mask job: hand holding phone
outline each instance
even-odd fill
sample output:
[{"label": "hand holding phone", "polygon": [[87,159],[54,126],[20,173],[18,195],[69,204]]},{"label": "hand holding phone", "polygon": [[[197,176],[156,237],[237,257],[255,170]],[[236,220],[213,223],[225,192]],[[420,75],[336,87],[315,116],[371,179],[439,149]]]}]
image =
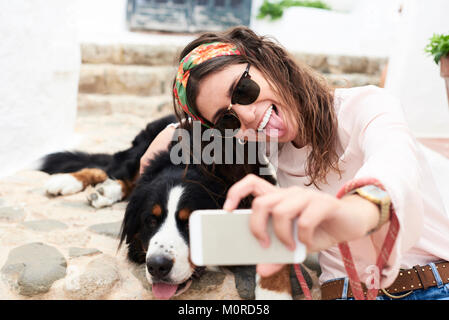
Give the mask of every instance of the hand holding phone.
[{"label": "hand holding phone", "polygon": [[190,217],[189,225],[190,247],[191,260],[196,266],[213,265],[250,265],[262,263],[278,263],[283,264],[300,263],[304,261],[306,257],[306,249],[305,245],[298,241],[296,228],[293,230],[294,238],[296,242],[296,249],[291,251],[275,236],[270,219],[267,230],[270,237],[270,246],[267,248],[263,248],[252,234],[249,227],[250,209],[240,209],[229,213],[223,210],[198,210],[193,212]]}]

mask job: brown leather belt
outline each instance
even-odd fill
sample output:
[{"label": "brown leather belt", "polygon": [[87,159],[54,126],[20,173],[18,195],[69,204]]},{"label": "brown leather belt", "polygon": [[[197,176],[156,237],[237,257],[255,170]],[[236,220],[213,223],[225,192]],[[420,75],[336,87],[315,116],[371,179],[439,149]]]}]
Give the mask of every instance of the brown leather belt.
[{"label": "brown leather belt", "polygon": [[[426,289],[437,285],[437,281],[433,273],[430,265],[422,266],[415,265],[412,269],[405,270],[401,269],[398,276],[390,287],[378,290],[378,295],[386,295],[392,298],[402,298],[410,294],[412,291],[420,289]],[[326,282],[321,286],[321,300],[333,300],[342,298],[342,296],[344,285],[344,279],[337,280]],[[439,274],[443,284],[449,283],[449,262],[445,261],[444,262],[434,263]],[[347,297],[352,298],[353,296],[351,286],[348,285]],[[365,296],[366,294],[366,286],[362,284]]]}]

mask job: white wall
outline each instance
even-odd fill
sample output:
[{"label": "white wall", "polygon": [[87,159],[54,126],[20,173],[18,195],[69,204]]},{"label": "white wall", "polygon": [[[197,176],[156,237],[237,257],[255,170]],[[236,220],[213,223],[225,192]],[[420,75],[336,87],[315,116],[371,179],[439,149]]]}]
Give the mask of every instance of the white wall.
[{"label": "white wall", "polygon": [[424,53],[424,49],[433,33],[449,33],[449,0],[405,0],[404,4],[403,21],[399,30],[398,41],[390,58],[386,83],[386,88],[399,98],[403,104],[406,117],[411,128],[415,135],[422,137],[449,137],[449,108],[443,79],[439,75],[439,67],[434,63],[433,58]]},{"label": "white wall", "polygon": [[107,43],[127,43],[150,44],[157,44],[162,42],[165,44],[182,45],[187,43],[194,39],[194,35],[164,34],[160,34],[140,32],[130,32],[127,27],[126,18],[126,10],[127,0],[77,0],[73,2],[73,13],[75,17],[78,36],[80,42]]},{"label": "white wall", "polygon": [[73,132],[76,113],[76,104],[80,62],[80,54],[76,36],[76,30],[71,13],[70,0],[15,0],[13,1],[0,1],[0,137],[0,177],[10,174],[50,151],[69,145],[73,139]]},{"label": "white wall", "polygon": [[[258,33],[271,35],[289,49],[311,52],[345,54],[356,55],[387,56],[394,40],[391,30],[395,22],[399,0],[325,0],[337,11],[329,11],[316,9],[293,7],[285,10],[284,15],[279,21],[272,22],[267,19],[261,20],[256,19],[259,8],[264,0],[252,0],[252,14],[250,27]],[[160,42],[178,44],[186,44],[193,39],[193,35],[143,33],[129,32],[126,26],[126,0],[77,0],[75,7],[77,26],[80,41],[89,42],[97,42],[156,43]]]},{"label": "white wall", "polygon": [[74,3],[74,14],[76,21],[78,34],[80,41],[88,41],[92,39],[95,41],[100,41],[105,38],[108,39],[114,35],[119,36],[123,33],[127,33],[126,18],[126,10],[127,0],[76,0]]},{"label": "white wall", "polygon": [[331,11],[311,8],[293,7],[286,9],[281,19],[272,21],[267,18],[260,20],[255,18],[264,0],[253,0],[251,28],[261,34],[269,35],[274,37],[289,50],[316,53],[373,56],[379,56],[384,57],[390,54],[391,45],[395,42],[394,35],[391,31],[395,26],[397,19],[397,10],[399,6],[397,0],[371,0],[343,1],[339,0],[327,1],[332,7],[339,11]]}]

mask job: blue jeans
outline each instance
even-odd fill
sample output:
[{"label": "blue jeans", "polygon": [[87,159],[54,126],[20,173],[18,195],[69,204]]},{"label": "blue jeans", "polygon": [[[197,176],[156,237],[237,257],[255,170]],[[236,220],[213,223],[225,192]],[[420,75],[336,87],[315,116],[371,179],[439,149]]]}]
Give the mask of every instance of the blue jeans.
[{"label": "blue jeans", "polygon": [[[432,269],[433,274],[436,280],[437,285],[429,288],[425,290],[423,289],[415,290],[411,293],[405,297],[397,299],[390,298],[386,295],[381,295],[377,296],[376,300],[449,300],[449,284],[444,284],[436,268],[434,263],[430,263],[429,265]],[[342,278],[345,280],[342,294],[342,298],[336,300],[354,300],[354,298],[347,298],[347,293],[349,285],[349,278]]]}]

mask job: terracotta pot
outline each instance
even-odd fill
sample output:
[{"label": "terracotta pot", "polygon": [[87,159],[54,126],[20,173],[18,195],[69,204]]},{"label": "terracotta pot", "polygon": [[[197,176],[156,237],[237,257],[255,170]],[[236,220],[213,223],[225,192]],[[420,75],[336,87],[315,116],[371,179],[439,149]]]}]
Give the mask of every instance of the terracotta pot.
[{"label": "terracotta pot", "polygon": [[445,81],[447,95],[448,99],[448,104],[449,102],[449,55],[444,56],[446,57],[441,58],[440,63],[440,73],[441,77],[443,77]]}]

